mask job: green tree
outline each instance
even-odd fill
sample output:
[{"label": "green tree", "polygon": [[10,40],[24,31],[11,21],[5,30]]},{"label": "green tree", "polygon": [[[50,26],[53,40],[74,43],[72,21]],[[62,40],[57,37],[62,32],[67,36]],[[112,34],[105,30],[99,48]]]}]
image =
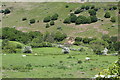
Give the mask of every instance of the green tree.
[{"label": "green tree", "polygon": [[95,5],[93,5],[92,4],[91,9],[94,9],[95,7]]},{"label": "green tree", "polygon": [[90,16],[91,20],[91,22],[97,22],[97,20],[98,20],[96,16]]},{"label": "green tree", "polygon": [[111,17],[111,21],[110,19],[111,22],[116,22],[116,21],[115,17]]},{"label": "green tree", "polygon": [[70,16],[70,18],[72,23],[75,23],[76,19],[77,21],[77,16],[73,14]]},{"label": "green tree", "polygon": [[52,17],[48,16],[44,18],[43,22],[50,22],[51,18]]},{"label": "green tree", "polygon": [[51,21],[50,24],[51,26],[55,24],[54,21]]},{"label": "green tree", "polygon": [[35,23],[35,19],[31,19],[30,21],[30,25],[31,24]]},{"label": "green tree", "polygon": [[5,9],[4,12],[4,14],[9,14],[11,11],[9,9]]},{"label": "green tree", "polygon": [[76,41],[80,42],[81,40],[82,42],[82,38],[80,37],[76,37],[75,40]]},{"label": "green tree", "polygon": [[70,24],[71,23],[71,19],[70,18],[66,18],[64,21],[64,23]]},{"label": "green tree", "polygon": [[83,11],[80,9],[78,9],[73,13],[78,14]]},{"label": "green tree", "polygon": [[46,27],[47,28],[51,27],[50,26],[47,22]]},{"label": "green tree", "polygon": [[110,18],[111,16],[109,12],[106,12],[104,16],[106,18]]},{"label": "green tree", "polygon": [[57,20],[58,18],[58,14],[57,13],[55,14],[51,17],[51,20]]},{"label": "green tree", "polygon": [[56,32],[55,35],[54,40],[58,41],[59,42],[64,40],[67,36],[66,34],[60,32]]},{"label": "green tree", "polygon": [[85,5],[83,5],[82,4],[81,9],[85,9]]},{"label": "green tree", "polygon": [[113,9],[116,10],[117,8],[117,6],[113,6]]},{"label": "green tree", "polygon": [[93,9],[92,9],[88,11],[91,16],[92,16],[96,15],[96,11]]}]

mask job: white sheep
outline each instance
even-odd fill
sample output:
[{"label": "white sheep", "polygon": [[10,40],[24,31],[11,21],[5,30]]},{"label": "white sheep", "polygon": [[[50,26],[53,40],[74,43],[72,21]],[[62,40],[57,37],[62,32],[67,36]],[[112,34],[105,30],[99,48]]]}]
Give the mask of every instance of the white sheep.
[{"label": "white sheep", "polygon": [[22,55],[22,57],[26,57],[26,55]]},{"label": "white sheep", "polygon": [[90,60],[90,58],[88,57],[84,58],[87,60]]}]

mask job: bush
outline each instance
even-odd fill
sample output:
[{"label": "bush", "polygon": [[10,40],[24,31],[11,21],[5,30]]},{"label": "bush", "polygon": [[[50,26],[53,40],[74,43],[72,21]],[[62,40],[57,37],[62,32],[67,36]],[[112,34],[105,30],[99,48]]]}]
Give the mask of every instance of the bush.
[{"label": "bush", "polygon": [[76,36],[75,41],[80,41],[78,42],[82,41],[82,38],[81,37],[77,37]]},{"label": "bush", "polygon": [[85,8],[86,10],[90,9],[90,6],[87,5]]},{"label": "bush", "polygon": [[57,20],[58,18],[58,14],[57,13],[55,14],[51,17],[51,20]]},{"label": "bush", "polygon": [[23,53],[32,53],[32,49],[31,46],[25,46],[23,49]]},{"label": "bush", "polygon": [[96,11],[94,9],[90,9],[92,10],[89,10],[89,14],[92,16],[96,15]]},{"label": "bush", "polygon": [[35,23],[35,19],[31,19],[30,21],[30,25],[31,24]]},{"label": "bush", "polygon": [[56,32],[55,35],[54,40],[59,41],[57,42],[62,41],[68,36],[65,34],[60,32]]},{"label": "bush", "polygon": [[90,40],[91,41],[93,40],[90,38],[83,38],[83,43],[88,44],[89,44]]},{"label": "bush", "polygon": [[47,28],[51,27],[50,26],[47,22],[46,27]]},{"label": "bush", "polygon": [[75,40],[74,45],[78,45],[77,46],[84,44],[81,42],[76,41]]},{"label": "bush", "polygon": [[82,4],[81,9],[85,9],[85,5],[83,5]]},{"label": "bush", "polygon": [[5,9],[4,12],[4,14],[9,14],[11,11],[9,9]]},{"label": "bush", "polygon": [[98,11],[98,8],[94,8],[95,11]]},{"label": "bush", "polygon": [[91,22],[97,22],[98,20],[99,19],[95,16],[90,16],[91,20]]},{"label": "bush", "polygon": [[68,8],[70,6],[66,5],[65,8]]},{"label": "bush", "polygon": [[117,6],[113,6],[113,9],[116,10],[117,8]]},{"label": "bush", "polygon": [[51,18],[50,16],[46,17],[45,17],[43,21],[44,22],[50,22]]},{"label": "bush", "polygon": [[70,24],[71,23],[71,19],[70,18],[66,18],[64,21],[64,23]]},{"label": "bush", "polygon": [[104,16],[106,18],[110,18],[111,17],[109,12],[106,12]]},{"label": "bush", "polygon": [[103,35],[102,38],[103,40],[109,43],[111,43],[111,40],[109,35]]},{"label": "bush", "polygon": [[94,9],[95,7],[95,5],[93,5],[92,4],[91,9]]},{"label": "bush", "polygon": [[22,17],[22,21],[24,21],[28,19],[24,17],[23,19]]},{"label": "bush", "polygon": [[77,18],[76,22],[74,23],[77,25],[84,23],[82,22],[84,21],[80,18]]},{"label": "bush", "polygon": [[81,12],[83,11],[79,9],[78,9],[73,13],[78,14]]},{"label": "bush", "polygon": [[111,17],[111,21],[110,19],[111,22],[116,22],[116,21],[115,17]]},{"label": "bush", "polygon": [[16,48],[21,49],[22,49],[22,45],[18,44],[17,43]]},{"label": "bush", "polygon": [[51,26],[54,25],[54,21],[51,21],[50,24]]},{"label": "bush", "polygon": [[70,18],[72,23],[75,23],[76,19],[77,21],[77,16],[73,14],[71,14]]},{"label": "bush", "polygon": [[81,64],[83,62],[80,60],[78,60],[78,63]]}]

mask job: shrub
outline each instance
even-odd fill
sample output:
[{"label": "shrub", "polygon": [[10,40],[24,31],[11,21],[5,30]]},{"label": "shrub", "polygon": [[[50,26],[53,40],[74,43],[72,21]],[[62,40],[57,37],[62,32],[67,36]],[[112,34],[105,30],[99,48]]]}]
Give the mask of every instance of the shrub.
[{"label": "shrub", "polygon": [[75,40],[74,45],[80,46],[78,45],[81,45],[81,42],[76,41]]},{"label": "shrub", "polygon": [[47,28],[51,27],[50,26],[47,22],[46,27]]},{"label": "shrub", "polygon": [[71,19],[70,18],[66,18],[64,21],[64,23],[70,24],[71,23]]},{"label": "shrub", "polygon": [[66,5],[65,8],[68,8],[70,6]]},{"label": "shrub", "polygon": [[5,9],[4,12],[4,14],[9,14],[11,11],[9,9]]},{"label": "shrub", "polygon": [[31,24],[35,23],[35,19],[31,19],[30,21],[30,25]]},{"label": "shrub", "polygon": [[98,20],[99,19],[95,16],[90,16],[91,20],[91,22],[97,22]]},{"label": "shrub", "polygon": [[77,16],[73,14],[71,14],[70,18],[72,23],[75,23],[76,19],[77,21]]},{"label": "shrub", "polygon": [[85,9],[85,5],[83,5],[82,4],[81,9]]},{"label": "shrub", "polygon": [[111,36],[110,38],[112,42],[116,42],[117,40],[117,36]]},{"label": "shrub", "polygon": [[116,21],[115,17],[111,17],[111,21],[110,19],[111,22],[116,22]]},{"label": "shrub", "polygon": [[77,25],[82,24],[83,20],[81,18],[77,18],[76,22],[74,23]]},{"label": "shrub", "polygon": [[98,11],[98,8],[94,8],[95,11]]},{"label": "shrub", "polygon": [[92,9],[88,11],[91,16],[92,16],[96,15],[96,11],[93,9]]},{"label": "shrub", "polygon": [[106,12],[104,16],[106,18],[110,18],[110,13],[108,12]]},{"label": "shrub", "polygon": [[57,42],[62,41],[68,36],[65,34],[60,32],[56,32],[55,35],[54,40],[59,41]]},{"label": "shrub", "polygon": [[81,37],[77,37],[76,36],[75,41],[82,41],[82,38]]},{"label": "shrub", "polygon": [[17,43],[16,48],[22,49],[22,45],[18,44]]},{"label": "shrub", "polygon": [[89,38],[83,38],[83,43],[88,44],[89,44],[89,42],[93,39]]},{"label": "shrub", "polygon": [[78,60],[78,63],[81,64],[83,62],[80,60]]},{"label": "shrub", "polygon": [[95,7],[95,5],[93,5],[92,4],[91,9],[94,9]]},{"label": "shrub", "polygon": [[31,46],[25,46],[23,49],[23,53],[32,53],[32,49]]},{"label": "shrub", "polygon": [[78,14],[81,12],[83,11],[79,9],[78,9],[73,13]]},{"label": "shrub", "polygon": [[117,6],[113,6],[113,9],[116,10],[117,8]]},{"label": "shrub", "polygon": [[51,21],[50,24],[51,26],[54,25],[54,21]]},{"label": "shrub", "polygon": [[87,5],[85,8],[86,10],[90,9],[90,6]]},{"label": "shrub", "polygon": [[22,21],[24,21],[28,19],[24,17],[23,19],[22,17]]},{"label": "shrub", "polygon": [[107,43],[111,43],[111,40],[109,35],[103,35],[102,38],[103,40],[109,42]]},{"label": "shrub", "polygon": [[55,14],[51,17],[51,20],[57,20],[58,18],[58,14],[57,13]]},{"label": "shrub", "polygon": [[43,22],[50,22],[51,18],[52,17],[48,16],[44,18]]},{"label": "shrub", "polygon": [[91,22],[91,17],[87,17],[86,19],[87,19],[86,23],[90,24],[92,21]]}]

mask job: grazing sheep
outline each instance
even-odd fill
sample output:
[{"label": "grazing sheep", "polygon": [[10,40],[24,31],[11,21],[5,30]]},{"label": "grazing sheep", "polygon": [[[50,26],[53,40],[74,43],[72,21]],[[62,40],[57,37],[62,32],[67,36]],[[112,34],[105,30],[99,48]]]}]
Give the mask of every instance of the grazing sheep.
[{"label": "grazing sheep", "polygon": [[91,59],[88,57],[86,57],[85,60],[87,60],[87,61]]},{"label": "grazing sheep", "polygon": [[69,48],[65,47],[62,49],[62,51],[64,54],[68,54],[70,52]]},{"label": "grazing sheep", "polygon": [[22,57],[26,57],[26,55],[22,55]]},{"label": "grazing sheep", "polygon": [[36,52],[34,55],[38,55]]},{"label": "grazing sheep", "polygon": [[7,54],[2,54],[5,55]]}]

